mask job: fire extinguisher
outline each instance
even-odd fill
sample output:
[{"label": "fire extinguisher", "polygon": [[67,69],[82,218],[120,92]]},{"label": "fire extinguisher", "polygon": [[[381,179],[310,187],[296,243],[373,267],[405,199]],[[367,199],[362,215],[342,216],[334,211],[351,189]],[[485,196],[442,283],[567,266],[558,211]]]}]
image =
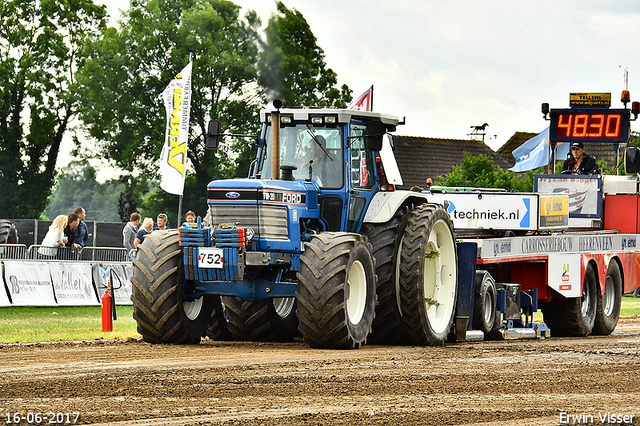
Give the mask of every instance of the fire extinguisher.
[{"label": "fire extinguisher", "polygon": [[107,289],[101,299],[102,329],[103,332],[109,332],[113,331],[112,308],[112,296]]}]

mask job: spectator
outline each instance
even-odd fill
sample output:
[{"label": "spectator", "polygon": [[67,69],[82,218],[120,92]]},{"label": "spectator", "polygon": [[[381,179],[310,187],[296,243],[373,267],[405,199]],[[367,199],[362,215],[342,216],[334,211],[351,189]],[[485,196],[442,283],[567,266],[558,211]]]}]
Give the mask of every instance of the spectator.
[{"label": "spectator", "polygon": [[147,217],[148,218],[145,218],[140,228],[135,237],[134,246],[137,250],[138,245],[143,241],[144,237],[153,231],[153,221],[151,218]]},{"label": "spectator", "polygon": [[187,221],[183,223],[182,227],[187,227],[196,228],[197,226],[195,213],[193,211],[189,211],[185,214],[186,220]]},{"label": "spectator", "polygon": [[88,228],[84,220],[86,216],[85,209],[81,207],[77,207],[73,213],[77,215],[80,220],[79,225],[75,228],[74,237],[75,242],[82,248],[88,245],[89,239],[88,232]]},{"label": "spectator", "polygon": [[167,230],[167,223],[168,219],[166,214],[162,213],[160,213],[157,217],[157,225],[153,227],[153,230]]},{"label": "spectator", "polygon": [[75,229],[79,226],[80,220],[77,214],[73,213],[68,216],[67,221],[67,225],[64,230],[64,233],[67,238],[66,246],[75,249],[79,249],[83,247],[75,241]]},{"label": "spectator", "polygon": [[38,249],[38,252],[43,255],[50,256],[55,256],[57,253],[57,247],[62,246],[67,242],[66,238],[64,235],[64,230],[67,225],[67,215],[60,215],[55,218],[41,244],[43,246],[56,247],[54,248],[42,248]]},{"label": "spectator", "polygon": [[136,233],[138,232],[138,228],[140,224],[141,217],[139,213],[135,212],[130,215],[130,222],[127,223],[123,229],[123,246],[128,250],[126,251],[130,253],[135,247],[134,245]]}]

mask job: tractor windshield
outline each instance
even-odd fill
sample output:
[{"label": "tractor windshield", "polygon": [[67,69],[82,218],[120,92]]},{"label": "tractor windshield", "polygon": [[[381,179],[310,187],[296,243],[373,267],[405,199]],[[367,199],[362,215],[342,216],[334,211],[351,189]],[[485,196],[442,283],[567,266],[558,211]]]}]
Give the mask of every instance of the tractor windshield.
[{"label": "tractor windshield", "polygon": [[[320,187],[336,189],[344,185],[342,137],[342,133],[339,127],[326,127],[299,123],[294,125],[282,127],[280,131],[280,164],[292,164],[298,168],[293,172],[295,179],[305,179],[309,177],[311,168],[311,178],[317,182]],[[271,177],[271,158],[272,154],[271,131],[272,126],[268,125],[265,134],[266,140],[261,149],[261,156],[258,168],[258,172],[264,180]]]}]

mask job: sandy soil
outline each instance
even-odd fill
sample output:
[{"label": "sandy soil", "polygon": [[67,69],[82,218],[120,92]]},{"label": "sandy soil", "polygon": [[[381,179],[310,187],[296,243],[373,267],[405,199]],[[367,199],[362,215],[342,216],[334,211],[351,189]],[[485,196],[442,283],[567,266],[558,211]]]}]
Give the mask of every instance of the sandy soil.
[{"label": "sandy soil", "polygon": [[[77,424],[163,425],[459,425],[542,425],[602,423],[599,417],[607,414],[633,416],[632,424],[640,424],[640,319],[623,319],[612,336],[520,341],[460,343],[437,347],[417,347],[369,346],[353,351],[311,350],[303,342],[285,343],[204,342],[197,346],[152,345],[136,341],[121,342],[108,341],[0,346],[0,425],[13,420],[16,412],[24,417],[22,424],[50,424],[51,413],[80,413]],[[27,423],[27,413],[39,413],[49,417],[47,421]],[[572,416],[580,416],[587,421],[576,421]]]}]

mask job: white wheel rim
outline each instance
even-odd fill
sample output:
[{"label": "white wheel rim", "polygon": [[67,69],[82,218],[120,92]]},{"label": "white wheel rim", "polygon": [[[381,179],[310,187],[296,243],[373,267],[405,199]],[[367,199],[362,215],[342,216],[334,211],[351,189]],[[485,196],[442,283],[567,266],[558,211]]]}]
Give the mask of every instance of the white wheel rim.
[{"label": "white wheel rim", "polygon": [[364,267],[360,261],[355,261],[351,266],[348,274],[345,291],[346,295],[346,309],[347,315],[351,323],[355,324],[359,323],[363,316],[365,311],[367,290],[366,275]]},{"label": "white wheel rim", "polygon": [[448,225],[444,220],[439,220],[433,225],[425,251],[424,268],[424,295],[428,319],[432,330],[436,333],[442,333],[447,330],[454,307],[457,273],[455,259],[455,245],[452,234]]},{"label": "white wheel rim", "polygon": [[593,295],[592,295],[587,282],[585,281],[583,284],[583,293],[581,303],[581,309],[583,316],[587,316],[589,312],[589,308],[591,304],[591,299]]},{"label": "white wheel rim", "polygon": [[484,319],[486,324],[491,324],[495,315],[494,312],[494,306],[493,308],[494,301],[491,293],[487,292],[485,295],[484,302]]},{"label": "white wheel rim", "polygon": [[615,294],[614,287],[613,278],[609,275],[607,275],[605,283],[605,293],[603,296],[603,308],[604,314],[608,317],[612,315],[614,308],[614,297],[615,299],[614,292]]},{"label": "white wheel rim", "polygon": [[278,316],[282,318],[285,318],[290,315],[294,307],[295,301],[295,297],[286,297],[284,298],[273,298],[273,304],[274,308]]},{"label": "white wheel rim", "polygon": [[199,315],[201,311],[203,302],[203,297],[198,298],[192,301],[183,301],[183,309],[186,316],[189,320],[195,320]]}]

